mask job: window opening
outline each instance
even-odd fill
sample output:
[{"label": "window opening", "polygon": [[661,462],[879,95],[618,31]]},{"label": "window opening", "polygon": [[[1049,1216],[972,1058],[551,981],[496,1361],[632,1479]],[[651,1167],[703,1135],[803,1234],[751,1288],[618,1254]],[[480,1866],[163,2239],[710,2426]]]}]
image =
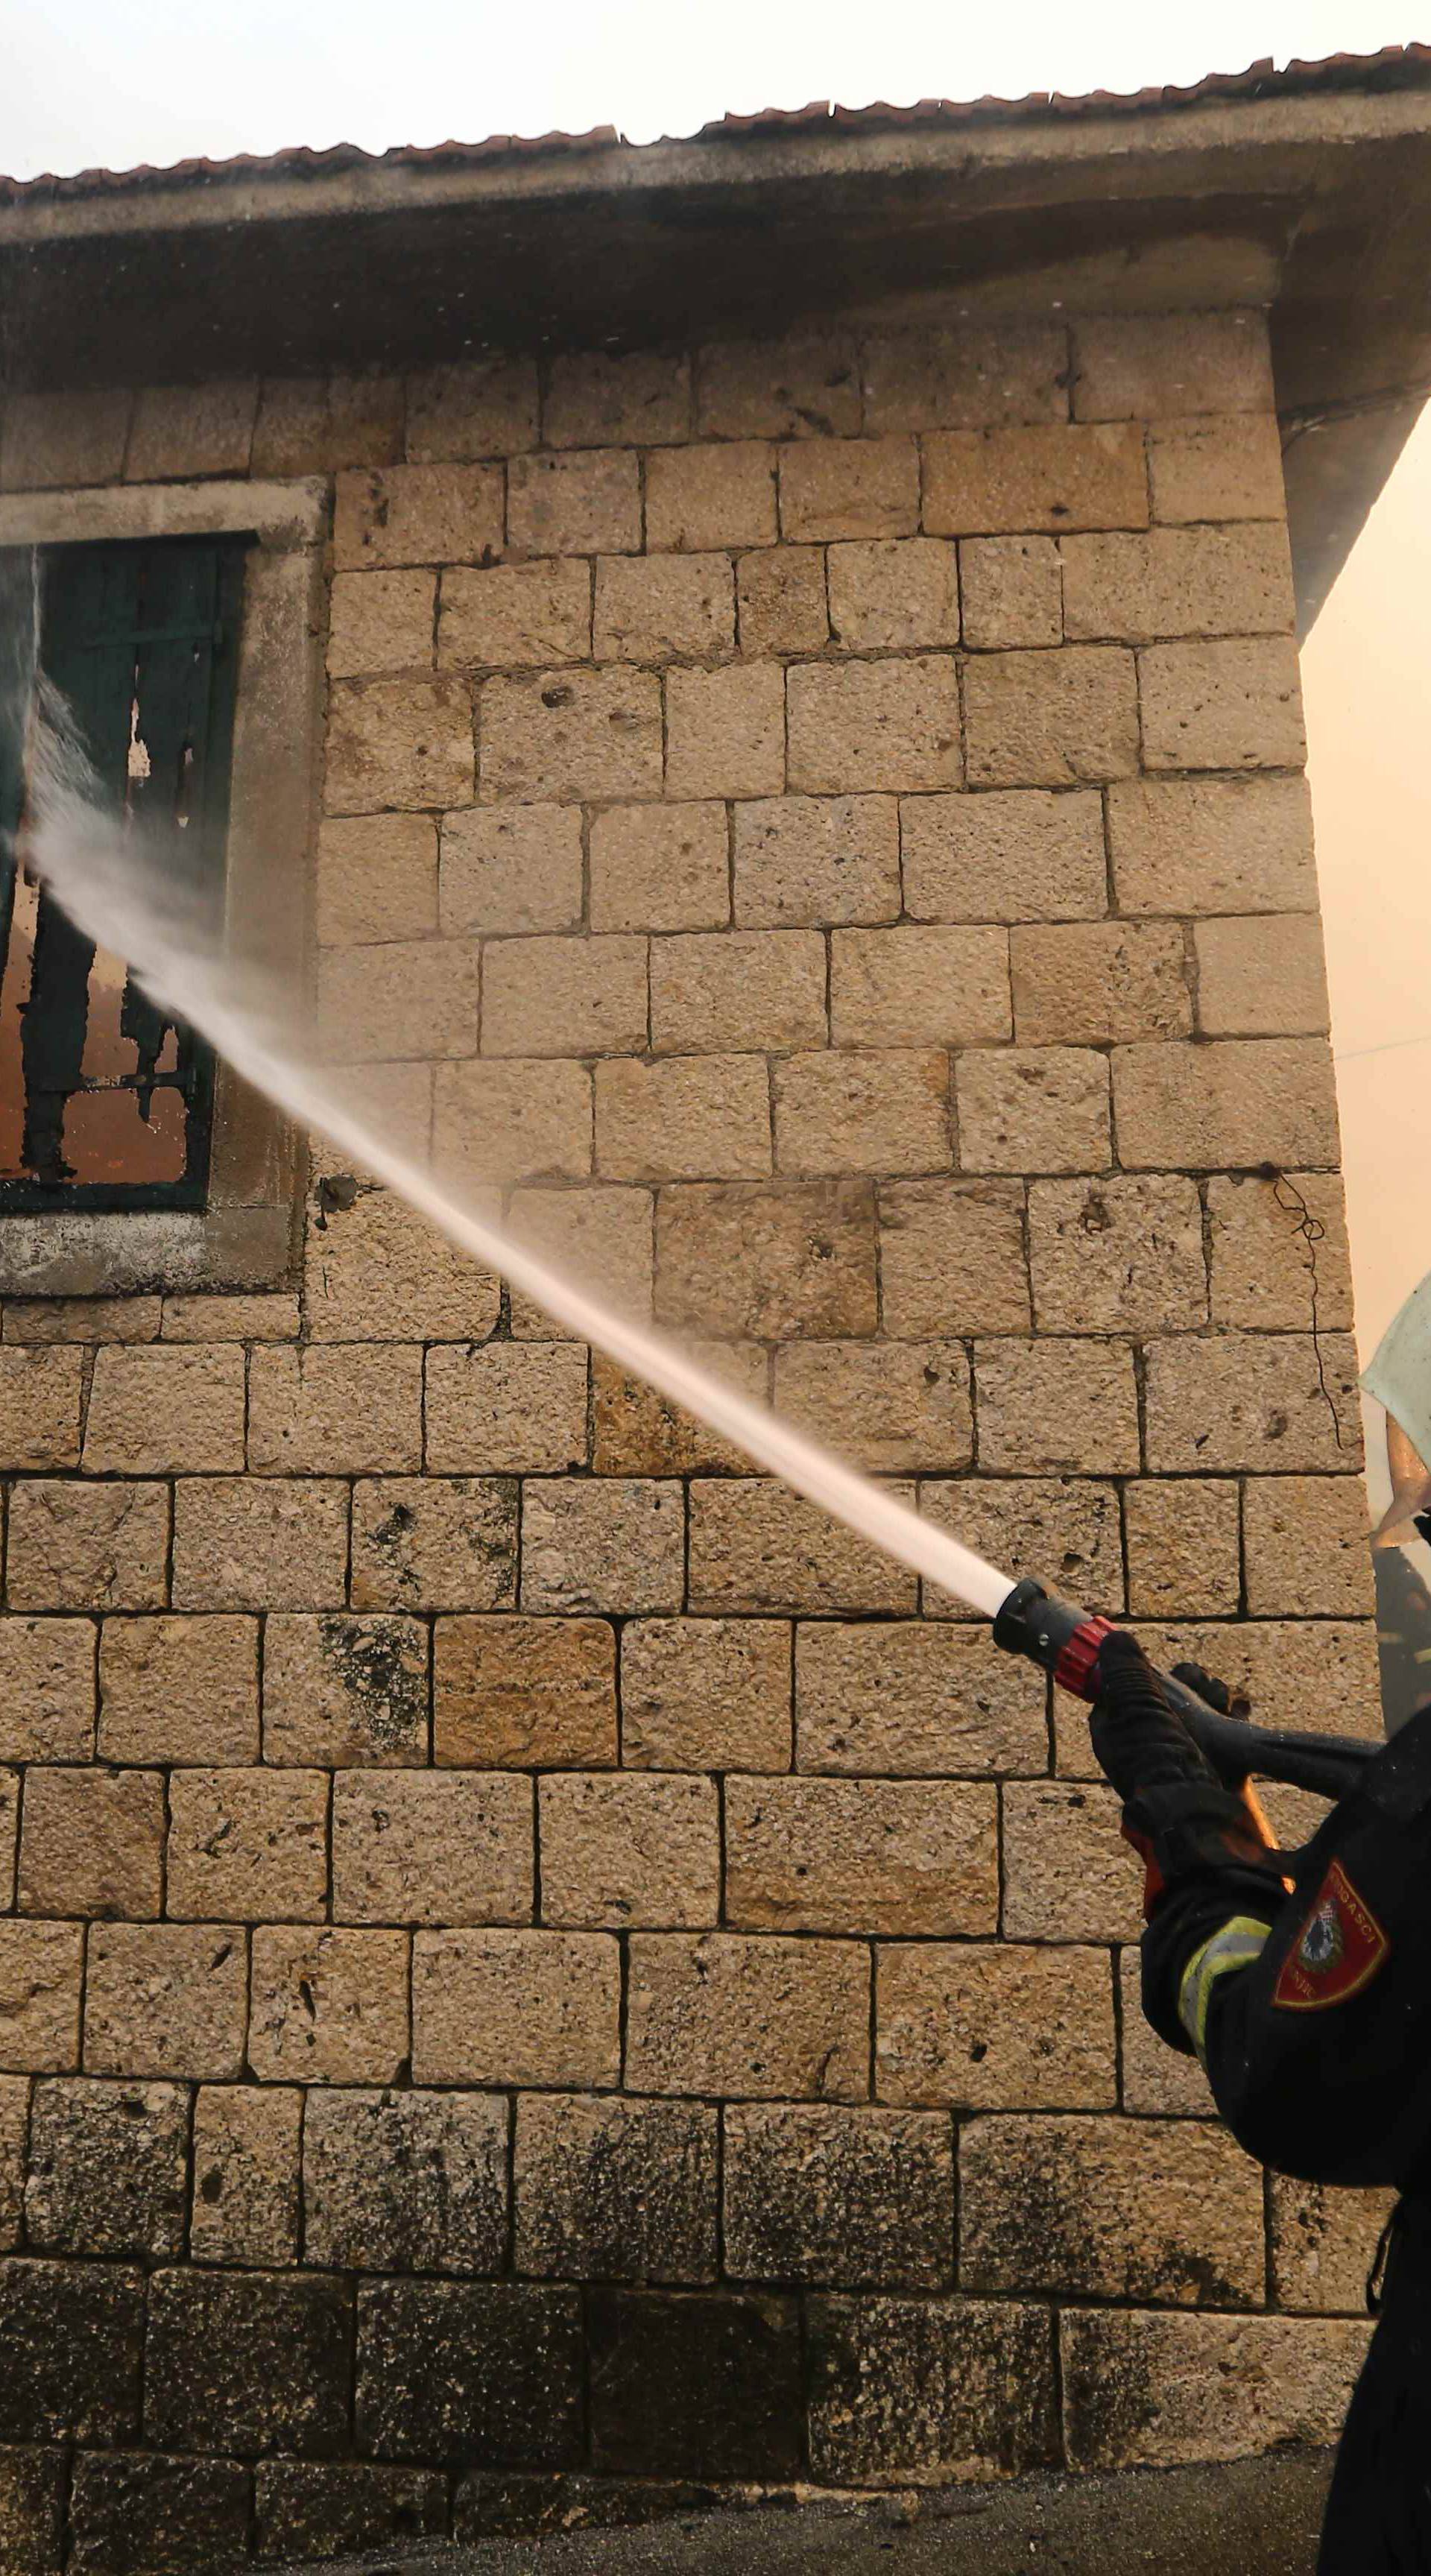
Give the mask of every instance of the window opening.
[{"label": "window opening", "polygon": [[[0,1214],[65,1209],[204,1208],[207,1198],[214,1087],[212,1054],[183,1026],[156,1009],[130,980],[125,962],[87,942],[25,870],[22,747],[0,740],[0,821],[20,815],[13,857],[0,848]],[[101,786],[162,850],[182,898],[222,909],[244,539],[52,546],[38,556],[39,666],[67,700]]]}]

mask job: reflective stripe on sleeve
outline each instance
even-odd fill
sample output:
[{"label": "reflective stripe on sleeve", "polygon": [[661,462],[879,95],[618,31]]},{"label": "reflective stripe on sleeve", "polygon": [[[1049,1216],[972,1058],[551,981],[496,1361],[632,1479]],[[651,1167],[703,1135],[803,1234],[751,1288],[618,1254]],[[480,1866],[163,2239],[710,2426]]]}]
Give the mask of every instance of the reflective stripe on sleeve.
[{"label": "reflective stripe on sleeve", "polygon": [[1201,2060],[1205,2063],[1208,2013],[1216,1981],[1224,1974],[1249,1966],[1259,1956],[1269,1936],[1270,1925],[1252,1918],[1234,1917],[1196,1951],[1185,1968],[1179,1990],[1179,2017]]}]

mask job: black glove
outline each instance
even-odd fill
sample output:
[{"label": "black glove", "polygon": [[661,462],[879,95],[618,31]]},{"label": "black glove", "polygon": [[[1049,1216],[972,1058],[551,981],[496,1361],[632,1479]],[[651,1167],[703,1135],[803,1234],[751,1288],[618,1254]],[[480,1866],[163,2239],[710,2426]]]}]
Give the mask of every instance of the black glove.
[{"label": "black glove", "polygon": [[[1146,1900],[1150,1906],[1167,1883],[1202,1871],[1250,1870],[1281,1887],[1272,1863],[1244,1801],[1224,1785],[1177,1713],[1136,1639],[1117,1629],[1100,1646],[1098,1661],[1099,1692],[1090,1719],[1092,1742],[1099,1764],[1124,1802],[1124,1832],[1150,1865]],[[1183,1665],[1176,1675],[1225,1715],[1234,1705],[1226,1688],[1194,1665]]]},{"label": "black glove", "polygon": [[[1216,1782],[1217,1775],[1172,1705],[1138,1641],[1127,1632],[1115,1629],[1101,1644],[1098,1659],[1098,1695],[1089,1718],[1093,1749],[1102,1770],[1125,1802],[1144,1790],[1181,1783]],[[1187,1679],[1194,1668],[1185,1668],[1177,1677]]]}]

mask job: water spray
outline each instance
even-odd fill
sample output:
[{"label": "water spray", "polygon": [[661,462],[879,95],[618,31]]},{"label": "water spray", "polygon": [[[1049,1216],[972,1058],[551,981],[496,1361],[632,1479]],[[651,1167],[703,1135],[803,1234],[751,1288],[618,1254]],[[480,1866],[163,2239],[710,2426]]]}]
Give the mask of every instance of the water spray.
[{"label": "water spray", "polygon": [[[153,862],[139,834],[103,806],[87,766],[50,705],[32,720],[25,860],[87,937],[124,959],[149,996],[201,1034],[247,1082],[306,1130],[316,1131],[424,1216],[460,1249],[522,1290],[565,1328],[733,1442],[746,1456],[847,1527],[991,1621],[995,1643],[1034,1662],[1064,1689],[1089,1702],[1097,1696],[1099,1650],[1111,1624],[1052,1596],[1036,1580],[1015,1581],[766,1406],[736,1392],[661,1331],[630,1321],[485,1215],[352,1108],[330,1073],[304,1059],[236,961],[224,954],[212,929]],[[1256,1772],[1334,1799],[1354,1787],[1375,1747],[1356,1738],[1260,1729],[1219,1715],[1181,1682],[1164,1675],[1164,1688],[1222,1776],[1234,1785]]]}]

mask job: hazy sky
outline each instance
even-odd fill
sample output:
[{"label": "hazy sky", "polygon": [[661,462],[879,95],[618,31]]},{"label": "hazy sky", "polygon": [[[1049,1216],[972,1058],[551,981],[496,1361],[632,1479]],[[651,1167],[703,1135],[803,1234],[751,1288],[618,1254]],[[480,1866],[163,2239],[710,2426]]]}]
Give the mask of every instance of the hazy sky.
[{"label": "hazy sky", "polygon": [[[1030,0],[1019,10],[953,8],[948,0],[908,0],[880,11],[865,0],[606,0],[546,0],[539,11],[486,0],[286,0],[43,0],[0,0],[0,170],[18,176],[349,139],[367,147],[614,123],[636,140],[689,131],[719,114],[826,97],[845,103],[1183,82],[1269,54],[1278,61],[1410,41],[1426,24],[1401,0],[1209,0],[1178,13],[1112,0]],[[1305,665],[1319,842],[1364,1355],[1431,1258],[1431,1193],[1425,1151],[1431,1044],[1397,1045],[1431,1035],[1431,789],[1425,769],[1431,653],[1431,419],[1418,433],[1314,634]]]}]

